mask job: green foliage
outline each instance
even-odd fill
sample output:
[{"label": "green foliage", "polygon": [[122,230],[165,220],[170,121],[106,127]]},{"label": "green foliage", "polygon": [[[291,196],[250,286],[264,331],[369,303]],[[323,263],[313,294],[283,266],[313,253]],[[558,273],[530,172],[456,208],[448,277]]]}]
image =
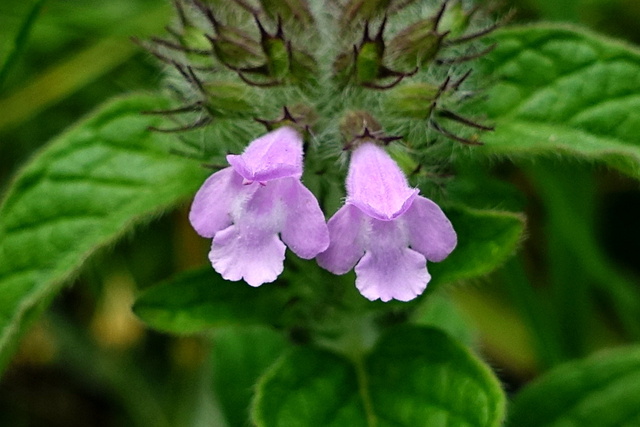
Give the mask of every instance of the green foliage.
[{"label": "green foliage", "polygon": [[475,344],[477,339],[476,332],[470,323],[462,315],[460,311],[453,302],[451,297],[445,292],[430,293],[428,298],[418,308],[413,314],[411,323],[440,329],[461,343],[471,347]]},{"label": "green foliage", "polygon": [[165,105],[163,101],[149,97],[133,96],[112,102],[58,138],[42,151],[17,175],[0,209],[0,357],[0,367],[4,367],[18,340],[35,317],[44,309],[66,280],[76,272],[86,258],[118,237],[126,230],[175,204],[197,188],[204,176],[197,164],[168,154],[167,137],[146,130],[148,126],[158,124],[160,119],[140,115],[140,111]]},{"label": "green foliage", "polygon": [[446,211],[458,236],[458,245],[451,255],[441,262],[429,264],[429,269],[433,277],[433,282],[430,286],[440,283],[449,283],[461,280],[474,278],[489,273],[497,268],[513,255],[522,237],[524,230],[524,219],[522,215],[510,212],[486,210],[479,210],[468,208],[460,207]]},{"label": "green foliage", "polygon": [[[138,425],[210,423],[206,406],[222,411],[229,427],[248,425],[251,417],[258,426],[499,426],[504,416],[505,396],[491,369],[471,353],[477,335],[497,366],[520,385],[532,366],[542,369],[621,340],[639,337],[637,282],[621,273],[597,237],[599,192],[597,170],[566,165],[567,158],[597,162],[640,179],[640,51],[583,30],[547,25],[507,28],[494,33],[497,48],[477,65],[455,64],[455,58],[481,50],[456,42],[489,23],[466,2],[449,2],[439,26],[430,27],[438,2],[345,1],[343,10],[326,14],[315,2],[262,0],[251,5],[264,8],[259,18],[272,32],[281,16],[285,35],[259,43],[254,18],[241,2],[207,1],[222,25],[212,30],[200,5],[182,2],[185,22],[172,22],[174,41],[197,50],[213,49],[203,55],[152,45],[170,58],[168,85],[190,103],[200,101],[206,108],[173,117],[180,126],[209,115],[213,122],[208,128],[180,135],[194,155],[217,164],[225,151],[239,152],[262,128],[253,117],[275,121],[286,104],[300,124],[310,124],[305,181],[320,199],[332,197],[337,207],[343,176],[337,167],[341,144],[362,133],[363,125],[354,126],[349,137],[341,138],[338,127],[352,111],[369,114],[379,135],[404,137],[390,146],[407,174],[424,175],[423,185],[438,184],[432,177],[449,166],[457,173],[447,186],[448,214],[459,237],[458,247],[445,261],[429,264],[434,291],[411,303],[370,303],[353,287],[353,274],[336,278],[316,265],[288,254],[286,271],[277,282],[257,288],[224,280],[209,267],[185,273],[142,293],[133,311],[152,328],[180,335],[207,332],[188,343],[210,340],[209,355],[154,336],[120,353],[107,351],[91,333],[79,333],[85,325],[73,326],[75,337],[56,335],[58,364],[86,380],[93,391],[101,383]],[[167,108],[165,101],[135,96],[110,103],[38,152],[10,185],[0,208],[0,371],[28,328],[91,254],[193,194],[207,173],[195,162],[168,153],[179,138],[146,131],[162,121],[156,116],[141,116],[140,110]],[[117,1],[106,7],[81,6],[33,0],[31,11],[0,14],[5,40],[0,78],[12,92],[0,100],[0,132],[16,128],[16,152],[28,154],[31,129],[55,129],[58,115],[40,115],[30,130],[17,127],[140,52],[127,38],[164,25],[169,3]],[[508,426],[628,426],[640,424],[640,348],[627,347],[559,366],[516,395]],[[550,16],[576,19],[581,6],[604,8],[605,0],[520,0],[545,6]],[[490,277],[492,287],[450,293],[447,285],[486,275],[504,265],[501,273]],[[362,37],[364,21],[376,30],[387,9],[386,48]],[[438,124],[469,143],[485,141],[463,155],[436,132]],[[524,206],[531,217],[531,242],[523,259],[510,259],[524,238]],[[419,62],[420,70],[389,91],[396,59],[409,71]],[[477,86],[488,88],[468,112],[457,118],[458,107]],[[70,118],[108,93],[91,87],[91,103],[59,108]],[[558,163],[535,162],[488,164],[487,158],[531,159],[552,156]],[[494,133],[455,128],[469,116],[474,124],[496,124]],[[256,73],[267,90],[240,83]],[[172,415],[185,400],[189,423]],[[471,67],[475,72],[459,89],[453,84]],[[7,170],[20,158],[9,153],[1,157]],[[0,425],[32,424],[39,421],[15,422],[2,413]],[[175,256],[162,246],[146,256]],[[431,60],[453,60],[453,66],[428,66]],[[152,350],[153,363],[135,364]],[[83,35],[81,41],[65,33],[67,27]],[[101,293],[83,286],[73,292]],[[174,388],[176,377],[182,377],[183,388]],[[218,37],[210,44],[203,32]]]},{"label": "green foliage", "polygon": [[259,323],[271,323],[276,320],[285,303],[283,290],[275,284],[268,284],[255,289],[242,282],[233,282],[225,280],[209,266],[203,269],[183,274],[169,281],[149,289],[138,298],[133,308],[134,312],[151,327],[160,330],[180,334],[196,333],[220,326]]},{"label": "green foliage", "polygon": [[355,368],[347,359],[330,352],[314,348],[303,347],[294,349],[290,354],[280,360],[262,379],[258,385],[256,398],[253,409],[253,421],[258,427],[281,426],[303,426],[319,424],[329,427],[346,426],[362,427],[367,426],[364,405],[359,394],[359,387]]},{"label": "green foliage", "polygon": [[499,426],[503,418],[505,399],[499,384],[490,369],[468,351],[439,330],[415,327],[404,327],[391,331],[381,338],[373,350],[361,360],[352,361],[332,353],[311,347],[296,348],[267,372],[258,385],[258,391],[254,405],[254,421],[259,427],[324,425],[329,426],[469,426]]},{"label": "green foliage", "polygon": [[30,32],[36,20],[45,1],[46,0],[36,0],[34,3],[16,35],[12,49],[0,67],[0,91],[3,87],[3,84],[11,68],[18,59],[25,47]]},{"label": "green foliage", "polygon": [[640,347],[636,346],[601,352],[586,359],[561,365],[540,378],[520,392],[516,397],[511,408],[508,425],[515,427],[554,427],[574,425],[585,427],[608,427],[637,426],[640,422]]},{"label": "green foliage", "polygon": [[[118,0],[109,3],[107,9],[89,5],[85,6],[48,3],[43,15],[39,20],[48,31],[38,32],[38,25],[33,30],[34,34],[30,38],[35,51],[48,53],[52,46],[63,42],[59,27],[66,28],[73,27],[83,36],[82,43],[75,42],[83,49],[59,52],[54,61],[45,57],[35,60],[34,75],[5,97],[0,98],[0,132],[7,132],[29,120],[44,110],[70,97],[76,92],[130,60],[140,50],[129,40],[132,33],[139,35],[159,30],[166,17],[168,7],[164,4],[156,4],[154,8],[142,8],[138,5]],[[94,24],[106,25],[98,40],[87,45],[87,41],[96,39],[96,34],[86,33],[89,29],[84,27],[88,22],[82,20],[94,20]],[[8,73],[6,84],[9,89],[13,74],[25,74],[17,60]],[[55,7],[71,7],[64,19],[55,17]],[[8,55],[6,65],[11,66],[13,59]],[[98,100],[93,99],[89,105],[98,105]],[[18,55],[22,45],[16,45]],[[121,93],[113,91],[113,82],[111,82],[112,93]]]},{"label": "green foliage", "polygon": [[248,425],[250,403],[253,396],[256,382],[263,373],[290,345],[280,333],[262,326],[222,328],[216,331],[213,337],[213,345],[211,357],[213,369],[213,387],[223,409],[230,427],[243,427]]},{"label": "green foliage", "polygon": [[636,178],[640,177],[640,55],[637,49],[584,31],[556,26],[541,25],[503,29],[494,36],[498,47],[482,61],[484,75],[496,81],[481,108],[496,125],[496,131],[482,136],[486,144],[484,150],[489,153],[524,156],[561,154],[584,159],[600,161]]}]

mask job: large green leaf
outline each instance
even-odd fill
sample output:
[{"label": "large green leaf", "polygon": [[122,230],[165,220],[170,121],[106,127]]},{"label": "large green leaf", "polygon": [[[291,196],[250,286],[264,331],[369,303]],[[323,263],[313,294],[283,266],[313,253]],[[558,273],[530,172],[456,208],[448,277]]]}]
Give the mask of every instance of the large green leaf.
[{"label": "large green leaf", "polygon": [[423,326],[433,327],[442,330],[461,343],[471,347],[478,343],[476,341],[477,336],[475,328],[477,325],[473,324],[462,314],[449,293],[449,288],[443,291],[430,293],[412,314],[412,323]]},{"label": "large green leaf", "polygon": [[162,107],[165,102],[148,97],[133,96],[112,102],[55,140],[31,160],[13,182],[0,209],[0,368],[6,364],[18,340],[30,323],[46,306],[68,278],[79,269],[85,259],[98,249],[113,241],[128,229],[173,205],[195,191],[204,178],[204,173],[195,162],[169,154],[167,146],[175,140],[147,130],[148,125],[157,125],[160,119],[141,115],[140,110]]},{"label": "large green leaf", "polygon": [[516,427],[551,427],[570,426],[593,427],[619,427],[640,425],[640,346],[605,351],[583,360],[564,364],[551,371],[524,389],[516,396],[510,412],[509,425]]},{"label": "large green leaf", "polygon": [[439,263],[429,263],[428,267],[434,279],[432,285],[442,283],[448,283],[460,280],[472,278],[486,274],[494,270],[504,263],[516,250],[524,232],[524,217],[519,214],[505,211],[479,210],[468,208],[459,207],[447,211],[447,215],[451,221],[458,236],[458,245],[448,258]]},{"label": "large green leaf", "polygon": [[495,122],[496,130],[482,135],[486,144],[481,150],[492,153],[527,156],[542,154],[553,155],[563,154],[602,162],[636,178],[640,177],[640,52],[635,48],[580,30],[556,26],[540,25],[505,29],[496,33],[497,48],[483,60],[482,67],[485,77],[496,80],[486,99],[476,107]]},{"label": "large green leaf", "polygon": [[164,331],[181,334],[195,333],[224,325],[262,323],[272,323],[284,307],[286,297],[277,284],[269,284],[256,288],[251,287],[243,282],[233,282],[225,280],[209,266],[196,271],[185,273],[171,280],[148,289],[137,299],[133,309],[136,315],[153,328]]},{"label": "large green leaf", "polygon": [[439,330],[415,327],[403,327],[391,331],[382,338],[368,356],[355,363],[338,355],[309,347],[296,349],[275,364],[260,381],[254,407],[254,421],[259,427],[320,425],[325,426],[392,426],[396,427],[437,426],[498,426],[503,420],[505,399],[499,384],[490,369],[465,349]]},{"label": "large green leaf", "polygon": [[211,354],[213,371],[213,386],[215,394],[221,405],[228,423],[230,427],[244,427],[249,425],[249,409],[255,386],[258,379],[290,345],[283,335],[269,328],[263,326],[235,327],[218,328],[213,337],[213,345]]}]

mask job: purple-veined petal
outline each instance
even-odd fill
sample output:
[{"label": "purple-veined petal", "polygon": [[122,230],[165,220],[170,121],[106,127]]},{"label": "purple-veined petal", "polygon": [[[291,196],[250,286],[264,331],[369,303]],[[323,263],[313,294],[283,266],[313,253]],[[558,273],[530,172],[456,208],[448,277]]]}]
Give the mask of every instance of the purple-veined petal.
[{"label": "purple-veined petal", "polygon": [[277,181],[279,187],[278,192],[285,207],[286,215],[281,234],[282,240],[292,251],[302,258],[311,259],[327,248],[329,244],[329,233],[323,213],[314,195],[297,178],[284,178]]},{"label": "purple-veined petal", "polygon": [[227,160],[238,173],[249,182],[257,181],[262,182],[285,177],[294,177],[299,178],[302,174],[302,140],[298,132],[289,127],[281,127],[258,138],[249,144],[241,155],[228,155]]},{"label": "purple-veined petal", "polygon": [[234,224],[215,234],[209,257],[214,269],[220,273],[225,279],[235,281],[243,279],[252,286],[258,286],[265,283],[274,281],[283,270],[283,263],[285,255],[285,246],[278,237],[278,233],[281,229],[286,218],[283,204],[279,194],[279,186],[277,182],[267,182],[265,186],[255,181],[251,184],[242,186],[245,193],[239,197],[239,202],[235,203],[231,213]]},{"label": "purple-veined petal", "polygon": [[235,172],[233,168],[229,167],[217,172],[211,175],[197,192],[191,207],[189,215],[189,219],[193,227],[200,236],[211,238],[219,231],[229,226],[232,222],[230,215],[233,203],[237,196],[237,194],[243,190],[242,177]]},{"label": "purple-veined petal", "polygon": [[368,215],[379,220],[391,220],[401,215],[410,207],[414,197],[418,194],[418,190],[410,188],[404,175],[393,159],[387,154],[385,150],[373,143],[369,142],[361,145],[353,151],[347,178],[347,202],[355,205]]},{"label": "purple-veined petal", "polygon": [[438,262],[446,258],[453,250],[457,243],[457,236],[451,223],[437,204],[426,198],[418,196],[413,202],[410,208],[403,214],[401,218],[406,224],[409,234],[409,243],[412,248],[422,254],[430,261]]},{"label": "purple-veined petal", "polygon": [[365,248],[365,241],[368,225],[370,219],[358,208],[350,204],[345,204],[342,208],[337,211],[329,221],[327,225],[329,230],[330,242],[329,247],[316,258],[319,265],[323,268],[335,274],[343,274],[351,270],[364,254]]},{"label": "purple-veined petal", "polygon": [[380,299],[385,302],[394,299],[402,301],[409,301],[422,293],[431,277],[426,268],[426,261],[424,256],[408,247],[408,233],[401,221],[382,221],[373,219],[371,223],[371,230],[368,241],[365,255],[355,267],[357,277],[356,286],[363,296],[371,300]]}]

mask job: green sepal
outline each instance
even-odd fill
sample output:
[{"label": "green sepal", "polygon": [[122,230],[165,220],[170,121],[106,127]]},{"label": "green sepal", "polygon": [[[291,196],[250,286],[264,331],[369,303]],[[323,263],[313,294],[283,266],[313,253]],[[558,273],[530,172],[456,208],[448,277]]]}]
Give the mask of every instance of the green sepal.
[{"label": "green sepal", "polygon": [[182,31],[182,34],[180,34],[180,42],[183,46],[187,46],[191,48],[205,50],[210,48],[210,44],[208,40],[205,36],[200,29],[192,26],[185,26]]},{"label": "green sepal", "polygon": [[236,28],[221,24],[216,21],[216,37],[211,37],[207,36],[213,48],[215,54],[222,64],[235,68],[244,68],[256,66],[258,64],[264,63],[265,57],[262,51],[260,43],[252,38],[248,33]]},{"label": "green sepal", "polygon": [[291,52],[291,61],[290,78],[292,79],[292,83],[300,85],[314,85],[317,81],[316,71],[318,67],[314,57],[306,52],[293,49]]},{"label": "green sepal", "polygon": [[428,119],[431,115],[435,106],[434,103],[441,91],[440,86],[420,82],[414,83],[402,84],[388,91],[387,96],[384,101],[385,110],[389,115],[415,119]]},{"label": "green sepal", "polygon": [[355,58],[356,80],[357,84],[365,84],[372,83],[381,76],[382,62],[384,51],[384,47],[378,41],[365,41],[358,49]]},{"label": "green sepal", "polygon": [[236,118],[243,118],[255,115],[256,95],[253,90],[245,85],[226,81],[213,81],[208,82],[204,85],[207,95],[205,106],[209,112],[213,117]]},{"label": "green sepal", "polygon": [[435,30],[433,19],[430,18],[421,20],[409,26],[396,35],[388,44],[387,50],[389,61],[398,66],[412,68],[417,66],[420,67],[431,62],[436,56],[440,50],[445,33],[440,33]]},{"label": "green sepal", "polygon": [[449,33],[449,36],[454,37],[462,35],[469,28],[471,21],[472,13],[466,12],[462,3],[463,2],[456,2],[452,3],[449,3],[438,25],[440,31]]},{"label": "green sepal", "polygon": [[356,22],[359,22],[373,19],[377,16],[382,15],[389,7],[393,0],[350,0],[343,6],[342,15],[340,21],[346,30]]},{"label": "green sepal", "polygon": [[263,49],[267,59],[267,65],[269,77],[279,81],[283,80],[289,73],[291,69],[291,63],[290,52],[287,43],[284,39],[275,37],[269,37],[262,41]]},{"label": "green sepal", "polygon": [[300,24],[304,27],[308,27],[314,24],[314,18],[310,11],[309,6],[305,0],[288,0],[284,1],[280,0],[260,0],[261,5],[265,11],[271,18],[275,20],[279,18],[286,22],[295,22],[296,24]]},{"label": "green sepal", "polygon": [[355,66],[354,55],[353,51],[349,51],[338,54],[335,59],[333,65],[334,80],[341,86],[346,86],[352,78],[354,74],[355,70]]}]

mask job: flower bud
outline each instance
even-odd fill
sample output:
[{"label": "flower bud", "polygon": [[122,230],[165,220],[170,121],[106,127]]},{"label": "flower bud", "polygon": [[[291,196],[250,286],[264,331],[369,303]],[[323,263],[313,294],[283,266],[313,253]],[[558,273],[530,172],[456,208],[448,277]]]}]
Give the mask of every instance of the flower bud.
[{"label": "flower bud", "polygon": [[267,37],[262,40],[263,51],[264,51],[266,58],[266,63],[268,71],[268,76],[279,81],[283,79],[288,75],[291,68],[290,54],[286,42],[282,38],[276,37]]},{"label": "flower bud", "polygon": [[291,50],[291,67],[290,71],[293,83],[304,86],[313,84],[317,82],[316,69],[317,71],[317,64],[313,56],[301,50]]},{"label": "flower bud", "polygon": [[265,12],[274,20],[280,18],[287,22],[295,22],[299,24],[303,27],[308,27],[312,25],[314,21],[313,17],[305,0],[289,0],[285,1],[277,0],[259,0]]},{"label": "flower bud", "polygon": [[376,41],[364,41],[358,50],[355,56],[355,60],[356,80],[358,84],[365,84],[372,83],[380,77],[384,50],[384,45]]},{"label": "flower bud", "polygon": [[461,35],[469,28],[472,15],[472,13],[465,11],[461,2],[455,2],[449,6],[441,19],[439,27],[442,31],[449,32],[451,36],[456,37]]},{"label": "flower bud", "polygon": [[353,74],[355,65],[354,60],[354,56],[353,52],[345,52],[336,56],[333,65],[333,76],[336,81],[341,85],[346,85],[350,79]]},{"label": "flower bud", "polygon": [[352,148],[362,142],[361,139],[372,140],[374,134],[379,134],[382,128],[378,121],[369,113],[366,111],[359,110],[347,112],[340,122],[340,130],[344,139],[346,142],[346,148]]},{"label": "flower bud", "polygon": [[205,50],[210,49],[209,43],[206,37],[199,28],[190,25],[183,28],[179,38],[180,43],[184,46],[192,49]]},{"label": "flower bud", "polygon": [[436,56],[440,50],[443,38],[449,33],[440,33],[436,30],[433,19],[425,19],[419,21],[403,30],[399,33],[389,42],[387,51],[389,60],[397,66],[411,68],[431,62]]},{"label": "flower bud", "polygon": [[264,55],[261,49],[260,43],[252,39],[249,34],[239,29],[218,23],[216,22],[215,26],[216,32],[216,37],[207,36],[213,48],[215,56],[219,59],[221,63],[234,68],[238,68],[254,66],[265,61]]},{"label": "flower bud", "polygon": [[409,83],[394,88],[388,92],[388,96],[385,100],[385,107],[389,114],[397,116],[418,119],[425,119],[431,116],[434,107],[434,103],[441,92],[441,88],[439,86],[426,83]]},{"label": "flower bud", "polygon": [[207,95],[205,105],[210,114],[215,117],[238,118],[245,117],[249,117],[255,114],[255,95],[247,86],[225,81],[213,81],[205,83],[204,87]]},{"label": "flower bud", "polygon": [[291,46],[291,41],[285,38],[282,26],[282,21],[278,19],[277,29],[275,34],[271,35],[264,28],[258,19],[257,21],[261,35],[261,44],[266,60],[264,67],[264,74],[274,82],[305,83],[309,83],[315,79],[314,72],[316,68],[316,64],[314,58],[306,53],[295,49]]},{"label": "flower bud", "polygon": [[385,12],[393,1],[394,0],[349,0],[344,6],[342,12],[341,23],[345,26],[349,26],[358,21],[367,21]]},{"label": "flower bud", "polygon": [[262,124],[270,131],[286,126],[297,130],[299,133],[304,135],[317,121],[318,117],[317,113],[311,106],[304,104],[296,104],[290,107],[284,106],[283,108],[282,116],[274,120],[272,120],[257,118],[255,120]]}]

